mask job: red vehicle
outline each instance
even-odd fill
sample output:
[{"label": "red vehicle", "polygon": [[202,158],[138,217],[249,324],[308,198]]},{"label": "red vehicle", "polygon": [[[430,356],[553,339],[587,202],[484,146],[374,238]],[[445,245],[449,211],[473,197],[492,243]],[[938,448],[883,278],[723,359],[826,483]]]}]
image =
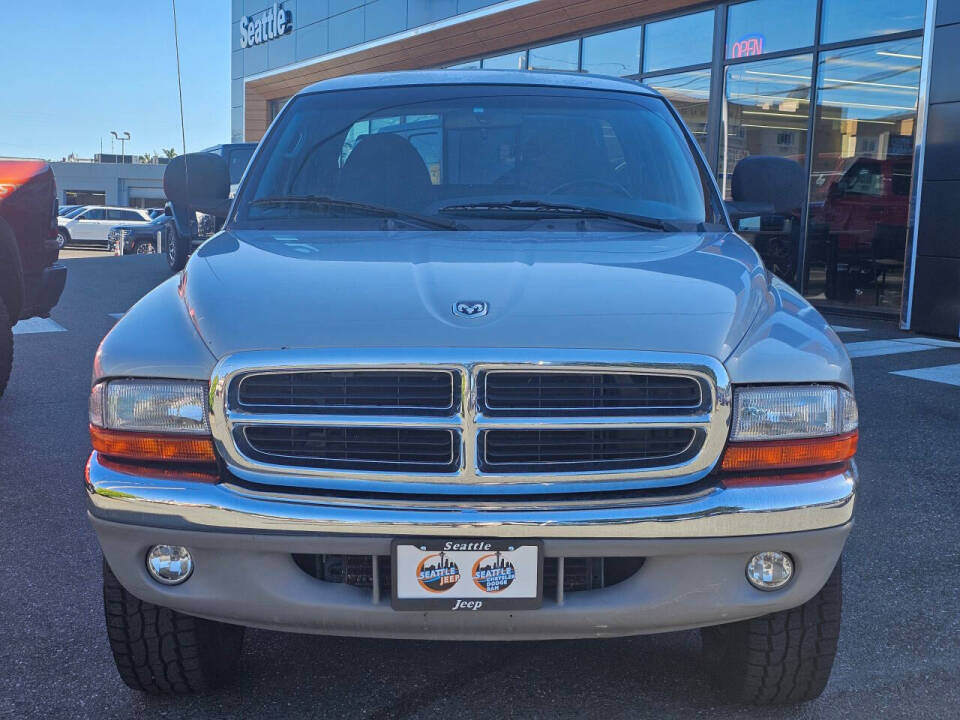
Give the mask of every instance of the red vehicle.
[{"label": "red vehicle", "polygon": [[897,275],[903,272],[908,219],[912,166],[910,157],[896,156],[881,160],[863,157],[856,159],[829,188],[822,206],[811,205],[812,227],[820,227],[823,247],[811,256],[822,255],[827,271],[826,296],[832,299],[849,300],[852,293],[859,293],[869,287],[874,287],[876,305],[880,300],[889,274]]},{"label": "red vehicle", "polygon": [[46,317],[59,300],[65,284],[66,268],[57,262],[59,250],[57,242],[57,201],[54,175],[49,165],[42,160],[0,159],[0,396],[5,389],[13,360],[13,341],[12,328],[18,320],[37,316]]}]

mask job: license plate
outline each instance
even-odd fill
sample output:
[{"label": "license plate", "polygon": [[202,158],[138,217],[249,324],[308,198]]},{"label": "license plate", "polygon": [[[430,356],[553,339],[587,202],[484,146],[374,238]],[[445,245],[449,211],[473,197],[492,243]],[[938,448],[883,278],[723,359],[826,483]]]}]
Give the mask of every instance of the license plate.
[{"label": "license plate", "polygon": [[392,545],[392,607],[396,610],[414,610],[455,611],[536,609],[542,605],[542,549],[539,540],[465,539],[411,539],[395,540]]}]

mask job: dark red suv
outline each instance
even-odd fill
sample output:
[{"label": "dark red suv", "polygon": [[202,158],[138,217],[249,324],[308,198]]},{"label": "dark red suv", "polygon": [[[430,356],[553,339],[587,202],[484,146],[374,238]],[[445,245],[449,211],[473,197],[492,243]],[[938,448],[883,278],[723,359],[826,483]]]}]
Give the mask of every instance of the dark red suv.
[{"label": "dark red suv", "polygon": [[41,160],[0,159],[0,396],[4,391],[12,365],[13,349],[12,327],[18,320],[37,316],[46,317],[59,300],[65,284],[66,268],[58,263],[56,186],[54,175],[49,165]]}]

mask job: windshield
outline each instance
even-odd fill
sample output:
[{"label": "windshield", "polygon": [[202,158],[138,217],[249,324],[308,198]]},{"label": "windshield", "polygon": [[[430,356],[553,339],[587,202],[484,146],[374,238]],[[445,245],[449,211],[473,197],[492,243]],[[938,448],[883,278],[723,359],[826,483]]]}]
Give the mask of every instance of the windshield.
[{"label": "windshield", "polygon": [[228,156],[228,164],[230,183],[235,184],[239,183],[255,149],[252,145],[251,147],[240,147],[230,150]]},{"label": "windshield", "polygon": [[71,218],[80,213],[84,210],[86,206],[77,206],[64,212],[59,213],[61,217]]},{"label": "windshield", "polygon": [[389,221],[392,229],[513,229],[519,224],[570,222],[612,223],[650,231],[693,228],[715,220],[711,202],[688,140],[662,99],[638,94],[541,87],[452,85],[366,89],[310,94],[295,98],[272,128],[241,192],[236,223],[260,227],[281,225],[326,228],[379,228]]}]

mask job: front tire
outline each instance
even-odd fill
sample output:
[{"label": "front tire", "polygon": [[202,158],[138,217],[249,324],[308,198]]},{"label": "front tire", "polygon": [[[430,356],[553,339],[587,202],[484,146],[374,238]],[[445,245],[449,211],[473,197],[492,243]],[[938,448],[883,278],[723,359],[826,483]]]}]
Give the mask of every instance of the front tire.
[{"label": "front tire", "polygon": [[64,228],[58,229],[57,238],[58,247],[62,250],[70,241],[70,237],[68,232]]},{"label": "front tire", "polygon": [[819,697],[827,684],[836,653],[840,627],[842,596],[842,569],[839,561],[830,578],[817,595],[801,606],[750,620],[701,629],[704,655],[715,667],[720,686],[736,702],[764,705],[791,704],[806,702]]},{"label": "front tire", "polygon": [[104,560],[103,567],[103,587],[104,607],[109,641],[117,669],[123,682],[132,689],[151,694],[184,694],[220,687],[234,678],[241,650],[244,627],[198,618],[140,600],[128,592],[120,583]]},{"label": "front tire", "polygon": [[12,331],[13,319],[10,318],[8,310],[2,298],[0,298],[0,397],[2,397],[12,370],[14,343]]},{"label": "front tire", "polygon": [[167,259],[170,270],[174,273],[181,271],[185,266],[189,255],[190,247],[190,241],[189,237],[185,238],[180,236],[176,229],[168,227],[165,231],[167,243]]}]

